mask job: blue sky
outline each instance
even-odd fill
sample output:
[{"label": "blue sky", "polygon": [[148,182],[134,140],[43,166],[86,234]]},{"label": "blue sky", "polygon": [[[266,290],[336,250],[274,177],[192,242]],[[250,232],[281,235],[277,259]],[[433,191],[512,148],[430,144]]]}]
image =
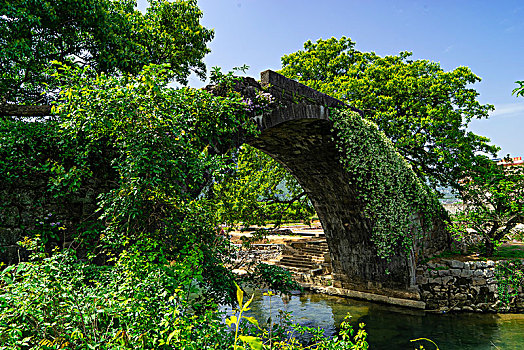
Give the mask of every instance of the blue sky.
[{"label": "blue sky", "polygon": [[[208,67],[218,66],[227,71],[236,66],[247,64],[250,68],[247,74],[258,79],[261,71],[268,69],[280,69],[280,56],[302,49],[304,41],[346,36],[356,42],[356,48],[361,51],[373,51],[380,55],[390,55],[405,51],[412,51],[414,59],[426,59],[439,62],[446,71],[461,66],[467,66],[483,80],[473,86],[480,94],[478,101],[495,105],[496,109],[488,120],[473,121],[469,127],[475,133],[489,137],[493,143],[501,147],[500,155],[524,156],[524,98],[511,95],[516,80],[524,80],[524,1],[486,0],[378,1],[364,0],[199,0],[198,4],[204,13],[202,25],[215,29],[215,38],[210,45],[211,53],[204,59]],[[200,87],[206,84],[194,78],[189,82],[191,86]],[[138,0],[138,7],[144,10],[148,0]]]}]

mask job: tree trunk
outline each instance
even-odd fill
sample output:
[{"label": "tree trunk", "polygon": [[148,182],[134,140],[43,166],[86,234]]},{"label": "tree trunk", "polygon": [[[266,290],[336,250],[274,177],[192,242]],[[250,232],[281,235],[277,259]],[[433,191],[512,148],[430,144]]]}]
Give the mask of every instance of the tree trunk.
[{"label": "tree trunk", "polygon": [[493,256],[495,249],[495,244],[491,239],[487,238],[485,240],[485,251],[484,255],[485,257],[489,257]]}]

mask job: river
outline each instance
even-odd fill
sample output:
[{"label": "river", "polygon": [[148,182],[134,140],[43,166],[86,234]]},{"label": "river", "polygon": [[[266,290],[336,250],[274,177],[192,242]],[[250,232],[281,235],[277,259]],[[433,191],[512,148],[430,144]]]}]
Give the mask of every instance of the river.
[{"label": "river", "polygon": [[[257,291],[252,306],[251,315],[256,317],[260,321],[267,320],[271,316],[275,319],[279,309],[292,313],[295,322],[312,327],[320,327],[325,330],[325,336],[332,336],[336,334],[336,328],[349,312],[352,316],[351,323],[356,330],[360,322],[365,323],[370,349],[404,350],[418,348],[409,339],[424,338],[429,338],[437,344],[441,350],[449,350],[520,349],[524,349],[524,314],[436,314],[338,297],[312,293],[304,293],[300,295],[294,295],[284,300],[277,296],[269,297],[263,296],[261,291]],[[417,343],[424,345],[427,350],[436,348],[428,343]]]}]

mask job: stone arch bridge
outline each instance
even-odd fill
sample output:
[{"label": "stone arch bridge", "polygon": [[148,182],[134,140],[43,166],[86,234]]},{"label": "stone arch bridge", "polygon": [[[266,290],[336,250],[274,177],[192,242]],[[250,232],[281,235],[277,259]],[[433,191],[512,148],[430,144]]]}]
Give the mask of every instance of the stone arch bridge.
[{"label": "stone arch bridge", "polygon": [[[236,84],[238,89],[245,97],[254,97],[262,88],[276,99],[273,110],[255,118],[261,132],[259,136],[244,141],[270,155],[292,173],[307,193],[316,210],[324,229],[330,252],[335,282],[347,289],[412,298],[418,298],[415,281],[417,262],[449,247],[449,236],[436,220],[432,229],[415,242],[418,254],[396,254],[388,263],[378,257],[376,248],[371,239],[373,224],[364,213],[364,204],[358,199],[359,189],[350,184],[350,179],[339,160],[339,154],[335,146],[333,127],[330,117],[330,107],[344,106],[342,102],[268,70],[262,73],[260,83],[251,78],[244,78]],[[46,184],[45,179],[37,178],[33,183],[22,183],[16,188],[0,187],[0,198],[11,198],[10,193],[15,191],[14,202],[0,211],[0,262],[17,262],[20,258],[20,250],[16,243],[24,233],[24,228],[35,224],[31,211],[35,203],[35,198],[43,197],[42,190]],[[47,203],[58,211],[60,207],[67,211],[67,217],[77,218],[92,214],[96,209],[97,192],[91,189],[102,190],[108,186],[103,179],[93,179],[81,197],[73,199],[67,206],[53,202]],[[49,115],[50,106],[37,106],[27,111],[0,111],[5,115]]]},{"label": "stone arch bridge", "polygon": [[373,223],[365,217],[363,203],[358,200],[358,190],[354,185],[350,185],[349,177],[339,160],[339,154],[335,146],[333,127],[330,117],[330,107],[344,106],[343,102],[269,70],[261,72],[261,81],[257,82],[251,78],[245,78],[237,85],[237,89],[247,97],[253,96],[255,91],[263,89],[271,94],[277,101],[277,107],[255,118],[261,132],[258,137],[246,140],[248,144],[261,150],[276,160],[294,175],[307,194],[317,212],[325,233],[331,257],[334,279],[344,288],[407,298],[418,298],[415,281],[417,262],[444,250],[449,246],[449,237],[440,222],[434,221],[432,230],[423,234],[421,239],[414,244],[418,247],[418,255],[407,256],[403,253],[396,254],[389,263],[378,257],[376,249],[371,239]]}]

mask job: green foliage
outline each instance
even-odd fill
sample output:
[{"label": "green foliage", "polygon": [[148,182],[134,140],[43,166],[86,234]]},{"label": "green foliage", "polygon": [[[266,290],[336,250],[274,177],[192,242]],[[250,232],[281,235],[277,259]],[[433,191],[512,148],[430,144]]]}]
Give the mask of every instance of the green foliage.
[{"label": "green foliage", "polygon": [[170,264],[151,262],[151,255],[144,253],[140,246],[135,246],[121,254],[113,266],[96,266],[90,261],[82,262],[76,259],[74,251],[68,249],[43,257],[38,253],[38,259],[5,268],[0,274],[0,349],[22,348],[27,349],[179,349],[210,349],[227,345],[231,343],[230,335],[226,332],[219,317],[211,310],[196,314],[190,296],[195,290],[195,281],[201,279],[201,271],[192,264],[192,260]]},{"label": "green foliage", "polygon": [[[190,245],[201,252],[203,258],[195,262],[203,271],[206,297],[226,301],[234,291],[233,276],[224,265],[229,259],[229,243],[215,233],[219,223],[212,196],[213,183],[227,175],[232,163],[231,156],[239,132],[245,134],[255,133],[255,128],[240,98],[216,97],[205,91],[186,88],[178,90],[166,87],[170,73],[162,66],[148,66],[137,76],[112,77],[89,69],[75,69],[64,65],[55,74],[57,79],[68,84],[60,89],[58,100],[54,107],[55,116],[49,119],[27,120],[12,118],[2,119],[1,149],[0,172],[5,202],[25,200],[11,189],[40,180],[43,190],[33,204],[36,227],[25,227],[26,232],[31,229],[43,240],[71,241],[89,254],[103,253],[102,260],[125,249],[137,241],[148,240],[150,252],[161,252],[166,260],[182,261],[187,258],[186,247]],[[98,196],[98,211],[79,222],[74,217],[59,221],[66,230],[55,232],[39,222],[44,222],[48,214],[41,208],[59,200],[66,204],[84,197],[87,190],[94,194],[91,198]],[[48,251],[55,245],[46,245]]]},{"label": "green foliage", "polygon": [[226,323],[230,328],[232,325],[235,331],[235,335],[233,347],[234,350],[243,350],[247,348],[244,346],[237,345],[239,340],[245,344],[249,344],[250,348],[253,349],[260,350],[262,347],[262,341],[255,337],[251,336],[243,335],[239,333],[241,321],[243,319],[247,321],[256,326],[258,326],[258,321],[254,318],[243,315],[243,313],[250,310],[249,306],[253,300],[254,294],[252,296],[244,305],[243,300],[244,293],[241,288],[237,284],[237,293],[236,291],[238,305],[238,309],[235,315],[233,315],[227,319],[226,318]]},{"label": "green foliage", "polygon": [[61,140],[57,132],[57,122],[54,120],[48,120],[44,123],[34,123],[28,122],[14,118],[2,117],[0,120],[0,174],[2,174],[2,181],[4,186],[10,186],[20,181],[28,180],[32,174],[37,173],[43,176],[46,171],[43,164],[57,160],[67,158],[67,147],[61,147],[62,145],[67,144],[67,140]]},{"label": "green foliage", "polygon": [[509,306],[514,300],[514,298],[518,297],[524,285],[524,260],[512,260],[508,261],[498,261],[495,270],[495,275],[497,282],[499,298],[502,302],[504,306]]},{"label": "green foliage", "polygon": [[495,247],[520,223],[524,223],[524,168],[517,166],[505,167],[492,163],[475,172],[471,172],[468,178],[464,179],[462,193],[464,210],[455,215],[450,226],[451,231],[458,237],[464,237],[468,235],[468,229],[472,229],[483,238],[486,256],[493,256]]},{"label": "green foliage", "polygon": [[61,231],[67,230],[60,221],[56,221],[51,212],[49,214],[44,217],[42,221],[37,221],[35,230],[36,234],[35,236],[39,237],[44,245],[49,241],[56,241],[60,240]]},{"label": "green foliage", "polygon": [[358,188],[358,197],[363,203],[365,212],[372,225],[372,239],[376,246],[378,255],[384,258],[388,258],[400,251],[407,253],[412,249],[413,239],[422,233],[422,229],[431,227],[434,219],[439,212],[438,203],[429,189],[416,177],[408,163],[400,156],[391,142],[384,133],[379,130],[376,124],[363,118],[358,114],[349,110],[333,110],[331,114],[337,136],[336,143],[341,155],[346,155],[341,160],[345,170],[350,174],[352,181]]},{"label": "green foliage", "polygon": [[[0,349],[24,348],[29,349],[208,349],[244,348],[259,349],[367,349],[366,334],[361,323],[359,331],[355,334],[347,321],[342,324],[338,339],[324,339],[322,330],[288,324],[279,331],[270,324],[271,330],[261,328],[256,319],[245,315],[253,298],[244,303],[244,293],[237,286],[236,297],[239,307],[238,311],[223,324],[216,310],[216,305],[209,305],[205,308],[196,308],[195,297],[202,292],[198,287],[198,281],[203,279],[202,270],[196,268],[195,259],[200,259],[200,251],[194,250],[187,255],[195,258],[168,264],[164,261],[155,262],[143,242],[130,247],[115,260],[113,266],[96,266],[91,260],[81,261],[76,258],[74,250],[66,249],[47,255],[36,252],[32,261],[10,266],[0,271]],[[298,334],[310,333],[313,337],[311,345],[301,345],[293,335]],[[234,333],[226,331],[226,325],[234,327]],[[254,328],[246,327],[245,321],[249,322]]]},{"label": "green foliage", "polygon": [[145,15],[135,9],[136,2],[131,0],[65,0],[55,1],[33,0],[0,1],[0,60],[1,74],[0,95],[8,102],[38,102],[41,93],[51,92],[47,84],[53,83],[46,71],[53,60],[81,67],[89,65],[98,72],[112,74],[129,73],[136,76],[146,64],[170,64],[168,77],[185,84],[190,73],[194,72],[201,77],[205,77],[204,55],[210,52],[206,45],[213,37],[213,31],[202,27],[199,22],[202,14],[194,0],[179,0],[171,2],[162,0],[151,0]]},{"label": "green foliage", "polygon": [[243,145],[240,149],[236,159],[236,167],[225,181],[215,183],[214,192],[217,197],[218,213],[222,218],[223,222],[229,225],[233,225],[240,222],[246,227],[253,225],[263,226],[269,222],[274,222],[277,227],[284,221],[299,221],[308,222],[314,214],[314,209],[300,186],[292,175],[278,163],[266,154],[248,145]]},{"label": "green foliage", "polygon": [[[213,183],[227,172],[230,166],[230,150],[234,148],[236,136],[239,132],[250,133],[256,132],[240,99],[216,97],[205,91],[186,88],[178,89],[167,88],[168,74],[163,66],[149,66],[138,76],[112,77],[94,74],[85,70],[73,70],[67,67],[59,74],[70,79],[69,86],[62,89],[55,110],[60,121],[60,134],[78,145],[75,149],[76,168],[89,168],[89,159],[107,149],[105,162],[110,165],[115,175],[112,188],[100,195],[99,211],[105,226],[101,239],[109,250],[122,249],[139,239],[149,238],[157,245],[154,249],[177,261],[184,258],[183,248],[189,244],[203,253],[204,274],[209,284],[227,292],[232,288],[232,275],[225,270],[222,258],[227,259],[227,242],[215,234],[219,223],[213,210],[214,204],[209,195]],[[211,288],[208,292],[213,293],[217,289]],[[222,299],[226,296],[214,295]]]},{"label": "green foliage", "polygon": [[381,57],[372,52],[366,53],[354,49],[355,43],[347,37],[305,42],[304,49],[282,57],[282,74],[339,99],[363,111],[365,118],[376,123],[393,143],[400,154],[407,159],[420,180],[434,185],[451,185],[456,187],[465,170],[486,162],[486,158],[477,153],[495,154],[497,148],[488,144],[489,140],[466,130],[469,122],[474,118],[486,118],[494,106],[481,104],[476,100],[478,93],[468,85],[481,80],[466,67],[460,67],[446,73],[438,63],[422,60],[410,60],[410,52],[402,52],[398,55]]},{"label": "green foliage", "polygon": [[[147,216],[152,220],[173,209],[180,210],[206,191],[213,180],[213,172],[225,166],[223,157],[234,144],[234,138],[239,130],[254,131],[239,101],[215,97],[204,91],[189,89],[174,90],[164,87],[166,81],[163,68],[151,67],[135,78],[127,77],[120,79],[100,75],[93,80],[83,75],[79,76],[75,85],[61,91],[60,105],[56,109],[62,121],[62,135],[76,140],[83,148],[79,158],[88,157],[93,153],[100,152],[100,147],[109,147],[115,151],[113,167],[118,172],[120,187],[105,196],[102,205],[113,222],[124,221],[127,229],[151,231],[154,227],[148,227],[145,221],[136,222],[128,215],[135,213],[142,217]],[[106,207],[105,203],[113,203],[115,207]]]},{"label": "green foliage", "polygon": [[519,96],[524,97],[524,81],[517,81],[514,83],[519,84],[519,87],[515,88],[512,92],[512,94],[516,95],[517,97]]},{"label": "green foliage", "polygon": [[292,274],[287,270],[279,266],[260,263],[255,267],[253,275],[251,279],[255,281],[256,285],[261,287],[280,292],[280,293],[289,294],[293,291],[302,290],[301,285],[292,279]]},{"label": "green foliage", "polygon": [[503,245],[499,247],[498,247],[494,255],[494,257],[501,259],[524,259],[524,246],[520,245],[513,245],[505,246],[507,245]]}]

